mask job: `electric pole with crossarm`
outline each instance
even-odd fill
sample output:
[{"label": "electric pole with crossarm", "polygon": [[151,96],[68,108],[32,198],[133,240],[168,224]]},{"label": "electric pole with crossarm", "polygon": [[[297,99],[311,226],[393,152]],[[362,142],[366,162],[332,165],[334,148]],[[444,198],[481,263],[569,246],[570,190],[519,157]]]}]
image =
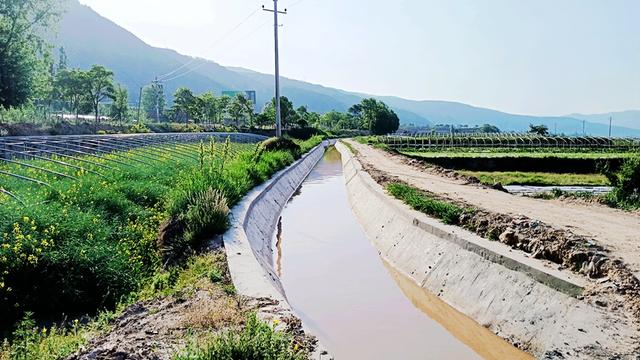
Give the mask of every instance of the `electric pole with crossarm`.
[{"label": "electric pole with crossarm", "polygon": [[274,15],[274,28],[275,50],[275,85],[276,125],[276,136],[281,138],[282,134],[281,111],[280,94],[279,64],[279,56],[278,33],[278,14],[287,14],[287,10],[282,11],[278,11],[277,4],[278,0],[273,0],[274,4],[273,10],[265,8],[265,6],[262,7],[264,11],[272,12]]}]

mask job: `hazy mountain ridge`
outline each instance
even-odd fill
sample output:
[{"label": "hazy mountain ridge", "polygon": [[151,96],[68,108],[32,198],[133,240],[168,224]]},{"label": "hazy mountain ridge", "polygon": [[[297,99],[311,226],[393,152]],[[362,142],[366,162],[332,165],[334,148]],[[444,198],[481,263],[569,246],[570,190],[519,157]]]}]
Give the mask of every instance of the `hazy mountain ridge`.
[{"label": "hazy mountain ridge", "polygon": [[[171,71],[193,59],[171,50],[152,47],[123,28],[76,1],[72,0],[68,11],[61,21],[57,43],[67,50],[70,66],[87,68],[94,64],[103,64],[115,72],[117,81],[128,88],[131,102],[136,103],[140,86],[147,84],[157,76]],[[470,125],[493,124],[505,131],[522,131],[527,129],[529,124],[546,124],[552,132],[556,128],[559,133],[573,134],[582,133],[582,118],[587,121],[586,131],[591,134],[604,135],[608,134],[608,124],[594,119],[575,116],[553,117],[542,117],[510,114],[460,103],[443,101],[414,101],[391,96],[372,96],[386,102],[397,112],[402,122],[420,125],[445,123]],[[218,94],[224,90],[256,90],[259,107],[273,97],[273,76],[241,68],[224,67],[212,61],[199,59],[186,68],[195,70],[179,79],[165,83],[165,92],[169,97],[179,86],[186,86],[198,93],[212,90]],[[291,79],[283,78],[281,82],[283,96],[287,96],[298,105],[307,105],[311,111],[324,112],[332,110],[344,111],[368,95],[349,92]],[[615,136],[640,136],[640,126],[633,129],[616,126],[612,129]],[[184,69],[174,74],[182,73]]]},{"label": "hazy mountain ridge", "polygon": [[634,129],[640,129],[640,110],[628,110],[626,111],[612,112],[608,113],[594,114],[572,114],[568,115],[568,116],[582,120],[598,123],[600,123],[608,125],[610,116],[614,125],[626,127]]}]

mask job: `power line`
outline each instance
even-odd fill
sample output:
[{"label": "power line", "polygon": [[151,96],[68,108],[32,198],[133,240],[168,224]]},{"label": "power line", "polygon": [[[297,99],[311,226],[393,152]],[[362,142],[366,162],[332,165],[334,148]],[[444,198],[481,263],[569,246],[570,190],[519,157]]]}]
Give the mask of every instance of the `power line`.
[{"label": "power line", "polygon": [[289,8],[292,8],[296,6],[305,1],[307,0],[299,0],[293,3],[294,4],[289,5]]},{"label": "power line", "polygon": [[[195,66],[191,68],[187,71],[172,77],[162,80],[164,82],[169,82],[177,79],[187,75],[191,73],[208,64],[210,60],[202,59],[203,61]],[[255,34],[259,30],[263,27],[268,24],[268,20],[258,26],[254,28],[244,36],[240,38],[233,44],[235,46],[230,47],[229,50],[233,49],[238,45],[244,40],[248,39],[250,36]]]},{"label": "power line", "polygon": [[[259,11],[259,9],[255,9],[257,10],[252,11],[248,16],[241,21],[234,27],[225,33],[219,38],[208,46],[206,50],[210,50],[214,48],[245,23]],[[189,61],[185,63],[173,70],[169,72],[157,77],[161,80],[174,74],[188,66],[197,61],[206,60],[195,57]]]}]

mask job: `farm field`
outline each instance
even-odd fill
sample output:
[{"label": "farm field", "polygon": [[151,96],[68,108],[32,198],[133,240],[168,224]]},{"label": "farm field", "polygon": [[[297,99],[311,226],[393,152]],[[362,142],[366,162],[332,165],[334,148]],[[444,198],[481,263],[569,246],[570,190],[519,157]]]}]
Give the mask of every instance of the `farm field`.
[{"label": "farm field", "polygon": [[459,170],[458,174],[477,178],[482,183],[488,185],[493,185],[497,183],[504,185],[525,185],[548,186],[607,186],[611,184],[603,174],[571,174],[567,173],[561,174],[553,173],[531,172],[497,172],[471,171]]},{"label": "farm field", "polygon": [[71,158],[51,157],[53,161],[15,159],[0,166],[0,234],[2,241],[0,253],[0,331],[6,333],[27,312],[37,320],[59,321],[63,313],[70,318],[94,314],[101,309],[111,309],[147,283],[164,265],[181,264],[210,237],[226,230],[228,209],[241,199],[251,188],[269,178],[273,173],[291,163],[302,153],[320,142],[320,138],[300,142],[301,150],[265,150],[255,144],[238,144],[229,142],[207,142],[151,146],[108,154]]}]

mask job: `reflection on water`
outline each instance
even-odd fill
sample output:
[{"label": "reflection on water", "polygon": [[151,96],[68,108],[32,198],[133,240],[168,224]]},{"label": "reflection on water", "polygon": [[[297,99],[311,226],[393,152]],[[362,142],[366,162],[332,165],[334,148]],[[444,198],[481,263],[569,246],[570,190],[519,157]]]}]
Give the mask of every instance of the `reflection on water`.
[{"label": "reflection on water", "polygon": [[[430,307],[432,314],[421,305],[423,300],[430,303],[440,300],[414,291],[394,273],[387,270],[375,249],[371,245],[351,211],[345,188],[340,155],[335,149],[331,149],[306,180],[297,196],[290,201],[283,212],[276,242],[276,266],[291,305],[306,324],[338,359],[444,359],[517,358],[515,349],[475,323],[464,322],[460,314],[445,306]],[[445,320],[450,318],[456,326],[449,324]]]},{"label": "reflection on water", "polygon": [[436,321],[463,342],[469,346],[481,356],[486,359],[494,359],[498,360],[505,359],[518,360],[533,359],[533,357],[514,347],[504,340],[496,336],[490,331],[465,315],[459,312],[433,294],[420,287],[411,279],[402,274],[385,261],[382,262],[405,295],[413,304],[425,314]]}]

